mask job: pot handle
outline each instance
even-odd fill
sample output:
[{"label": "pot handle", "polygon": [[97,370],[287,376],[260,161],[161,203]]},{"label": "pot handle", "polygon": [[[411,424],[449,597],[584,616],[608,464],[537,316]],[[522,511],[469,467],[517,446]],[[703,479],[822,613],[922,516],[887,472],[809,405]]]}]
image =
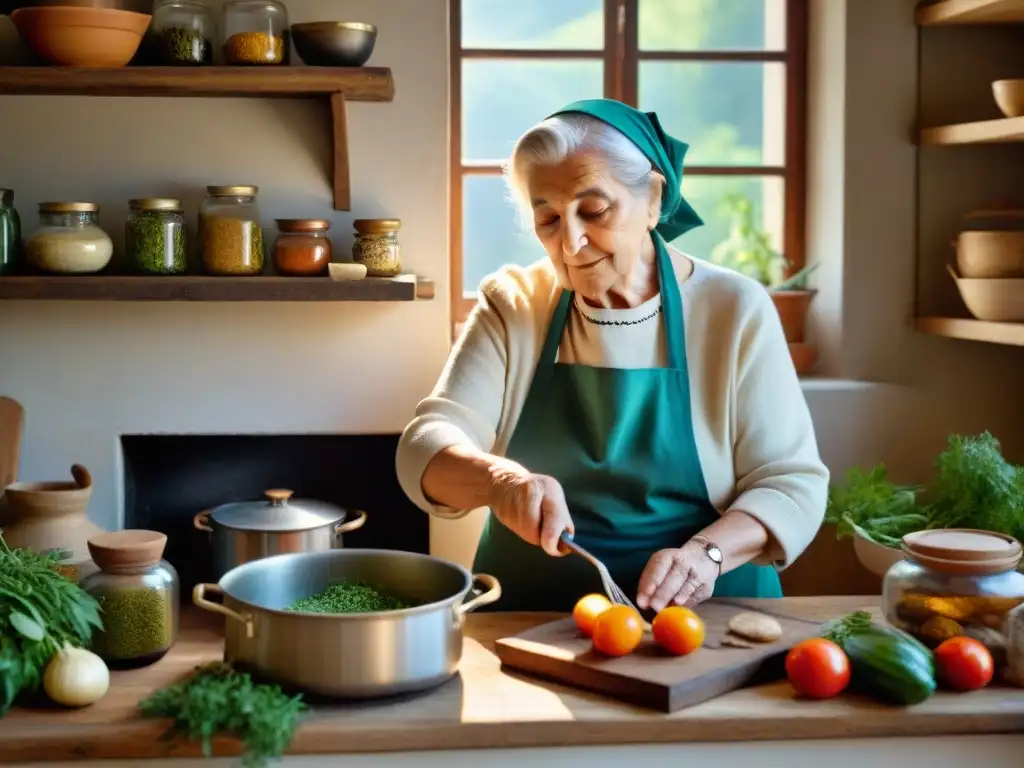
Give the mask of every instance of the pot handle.
[{"label": "pot handle", "polygon": [[210,513],[209,509],[196,514],[193,519],[193,524],[196,529],[203,532],[212,533],[214,529],[209,525]]},{"label": "pot handle", "polygon": [[460,617],[481,606],[491,604],[497,601],[501,596],[501,588],[500,584],[496,578],[487,574],[474,574],[472,578],[474,582],[480,582],[487,586],[487,591],[458,606],[456,610]]},{"label": "pot handle", "polygon": [[367,514],[363,511],[356,511],[357,517],[353,520],[342,523],[336,526],[335,531],[336,535],[340,536],[346,533],[360,529],[365,523],[367,519]]},{"label": "pot handle", "polygon": [[251,614],[241,614],[220,603],[211,602],[206,597],[207,591],[223,596],[223,592],[219,585],[213,584],[197,583],[193,590],[193,603],[198,607],[211,612],[219,613],[244,625],[247,639],[252,639],[254,635],[254,626]]}]

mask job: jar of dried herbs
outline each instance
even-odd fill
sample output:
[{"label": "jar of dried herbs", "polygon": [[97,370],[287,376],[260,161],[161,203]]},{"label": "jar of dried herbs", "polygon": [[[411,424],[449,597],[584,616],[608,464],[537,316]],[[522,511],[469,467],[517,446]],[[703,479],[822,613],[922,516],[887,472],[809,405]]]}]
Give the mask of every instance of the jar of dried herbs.
[{"label": "jar of dried herbs", "polygon": [[127,530],[94,535],[88,542],[90,555],[100,570],[84,577],[79,585],[97,600],[100,606],[103,629],[94,633],[91,649],[113,669],[125,669],[146,666],[162,658],[172,647],[178,635],[180,590],[178,574],[173,566],[162,558],[167,539],[166,535],[158,532],[141,530]]},{"label": "jar of dried herbs", "polygon": [[223,52],[226,63],[233,65],[273,65],[288,64],[289,28],[287,9],[279,0],[230,0],[223,5]]},{"label": "jar of dried herbs", "polygon": [[175,199],[142,198],[129,200],[130,216],[125,225],[125,244],[127,258],[134,269],[144,274],[161,275],[184,274],[187,270],[186,242],[187,228],[180,201]]},{"label": "jar of dried herbs", "polygon": [[23,257],[20,218],[18,213],[13,204],[14,192],[9,189],[0,189],[0,275],[17,273],[21,269]]},{"label": "jar of dried herbs", "polygon": [[359,219],[352,222],[356,232],[352,253],[354,262],[366,264],[368,276],[391,277],[401,273],[402,263],[402,247],[398,235],[402,222],[397,219]]},{"label": "jar of dried herbs", "polygon": [[204,270],[207,274],[226,276],[258,275],[263,272],[265,255],[260,213],[256,201],[258,188],[254,186],[208,186],[206,198],[200,207],[199,220],[200,251]]},{"label": "jar of dried herbs", "polygon": [[153,11],[153,19],[144,43],[149,59],[156,65],[185,66],[208,65],[213,63],[213,42],[215,38],[215,23],[212,9],[202,0],[158,0]]}]

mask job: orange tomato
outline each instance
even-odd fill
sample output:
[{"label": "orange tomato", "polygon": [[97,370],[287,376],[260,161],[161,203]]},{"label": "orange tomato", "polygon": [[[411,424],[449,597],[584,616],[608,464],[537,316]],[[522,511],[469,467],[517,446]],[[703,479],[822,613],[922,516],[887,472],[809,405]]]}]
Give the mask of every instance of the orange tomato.
[{"label": "orange tomato", "polygon": [[598,617],[613,604],[605,595],[596,593],[586,595],[578,601],[574,607],[572,615],[577,628],[588,637],[592,635]]},{"label": "orange tomato", "polygon": [[623,656],[633,651],[639,644],[643,636],[643,621],[639,613],[629,606],[613,605],[599,615],[595,624],[592,636],[594,649],[608,656]]},{"label": "orange tomato", "polygon": [[658,613],[652,623],[652,632],[655,642],[665,650],[674,655],[686,655],[701,647],[705,636],[705,627],[703,622],[695,612],[688,608],[680,606],[668,606]]},{"label": "orange tomato", "polygon": [[843,650],[835,643],[823,638],[811,638],[796,644],[788,653],[785,659],[785,667],[788,679],[799,695],[814,699],[822,699],[834,697],[840,693],[848,686],[851,676],[850,662]]}]

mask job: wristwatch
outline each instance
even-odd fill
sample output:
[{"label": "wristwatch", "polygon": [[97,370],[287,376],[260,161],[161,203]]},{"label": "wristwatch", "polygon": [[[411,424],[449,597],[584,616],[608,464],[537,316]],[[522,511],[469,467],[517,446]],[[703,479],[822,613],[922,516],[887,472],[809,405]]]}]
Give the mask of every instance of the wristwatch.
[{"label": "wristwatch", "polygon": [[699,535],[693,537],[692,540],[701,545],[707,555],[712,561],[718,565],[719,575],[721,574],[722,566],[724,559],[723,554],[719,547],[706,537]]}]

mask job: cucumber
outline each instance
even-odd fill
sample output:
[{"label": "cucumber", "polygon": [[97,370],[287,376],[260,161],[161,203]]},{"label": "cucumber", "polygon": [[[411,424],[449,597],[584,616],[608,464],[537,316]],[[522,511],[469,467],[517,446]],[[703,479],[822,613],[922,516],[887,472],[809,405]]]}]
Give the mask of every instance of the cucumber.
[{"label": "cucumber", "polygon": [[921,703],[936,692],[936,682],[934,656],[928,648],[907,633],[895,628],[880,626],[870,621],[870,615],[859,612],[825,625],[825,636],[840,645],[850,661],[853,687],[884,703],[907,706]]}]

